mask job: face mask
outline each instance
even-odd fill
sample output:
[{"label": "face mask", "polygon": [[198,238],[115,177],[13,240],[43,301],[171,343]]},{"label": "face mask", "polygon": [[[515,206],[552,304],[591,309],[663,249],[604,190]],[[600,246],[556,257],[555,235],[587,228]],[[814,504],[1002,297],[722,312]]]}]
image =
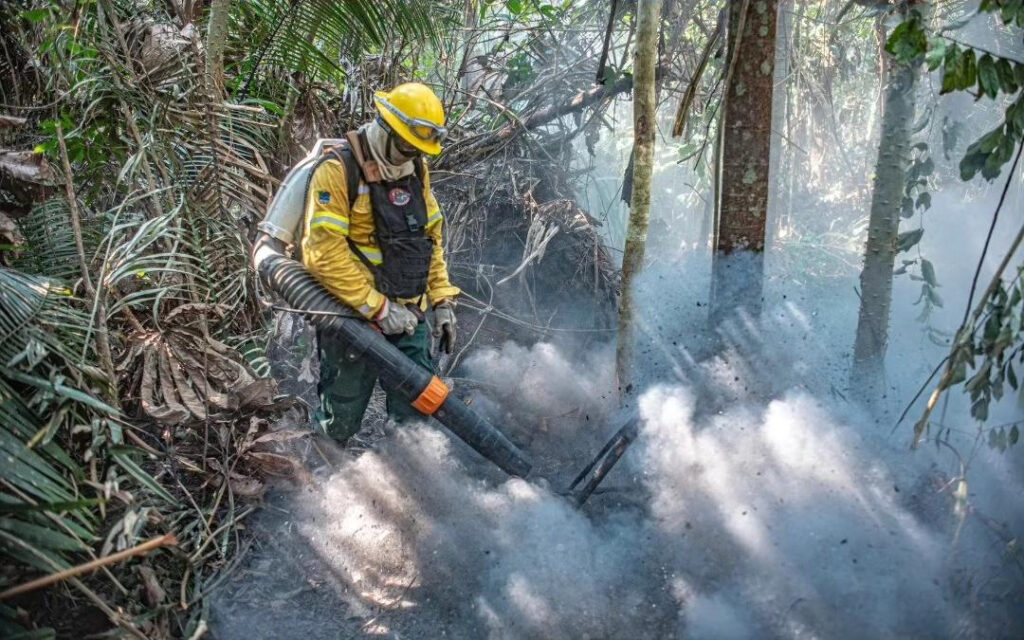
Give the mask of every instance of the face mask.
[{"label": "face mask", "polygon": [[419,150],[406,143],[402,140],[396,138],[395,134],[388,135],[387,153],[387,157],[393,164],[398,165],[417,158],[422,154]]}]

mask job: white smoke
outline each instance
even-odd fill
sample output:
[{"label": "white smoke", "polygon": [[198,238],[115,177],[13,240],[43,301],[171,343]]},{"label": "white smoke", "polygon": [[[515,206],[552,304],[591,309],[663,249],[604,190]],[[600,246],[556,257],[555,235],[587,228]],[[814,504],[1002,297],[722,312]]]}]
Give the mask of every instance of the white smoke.
[{"label": "white smoke", "polygon": [[[336,603],[338,628],[400,638],[814,638],[992,637],[1024,630],[1022,615],[970,580],[995,579],[1006,588],[1021,587],[987,528],[975,522],[965,527],[955,547],[951,493],[941,491],[948,466],[945,454],[930,448],[914,453],[886,438],[888,428],[872,425],[869,415],[839,399],[818,397],[799,383],[768,401],[727,389],[728,403],[702,402],[690,384],[656,384],[639,394],[641,425],[638,441],[582,512],[556,493],[561,484],[505,478],[480,479],[477,457],[434,426],[401,427],[375,449],[350,460],[320,485],[308,487],[292,505],[289,545],[310,550],[315,558],[301,572],[329,578],[317,599]],[[566,415],[548,422],[550,433],[535,436],[533,450],[581,466],[597,447],[573,447],[574,438],[599,442],[611,434],[593,417],[606,412],[612,350],[600,348],[576,364],[553,343],[523,347],[512,343],[477,354],[469,363],[469,376],[487,384],[504,384],[504,398],[524,417]],[[1003,486],[1004,496],[1019,495],[1022,479],[1007,458],[983,453],[975,478],[979,486]],[[731,382],[751,372],[739,359],[723,357],[696,366],[694,377]],[[277,610],[261,618],[258,628],[279,638],[310,637]],[[1019,526],[1024,520],[1019,500],[1005,502],[1001,516]],[[716,388],[704,381],[701,394]]]}]

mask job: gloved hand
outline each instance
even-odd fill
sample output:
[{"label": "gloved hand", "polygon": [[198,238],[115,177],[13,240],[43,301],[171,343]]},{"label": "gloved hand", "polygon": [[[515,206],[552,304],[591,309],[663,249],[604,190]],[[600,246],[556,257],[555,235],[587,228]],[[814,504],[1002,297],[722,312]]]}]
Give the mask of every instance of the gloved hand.
[{"label": "gloved hand", "polygon": [[449,355],[453,352],[456,336],[456,328],[457,324],[455,312],[455,303],[449,299],[438,304],[434,307],[435,319],[435,325],[433,331],[433,336],[439,339],[439,348]]},{"label": "gloved hand", "polygon": [[419,321],[416,315],[410,310],[405,307],[398,304],[393,304],[390,300],[386,300],[380,311],[374,318],[375,321],[385,335],[396,335],[404,332],[409,335],[413,335],[415,331]]}]

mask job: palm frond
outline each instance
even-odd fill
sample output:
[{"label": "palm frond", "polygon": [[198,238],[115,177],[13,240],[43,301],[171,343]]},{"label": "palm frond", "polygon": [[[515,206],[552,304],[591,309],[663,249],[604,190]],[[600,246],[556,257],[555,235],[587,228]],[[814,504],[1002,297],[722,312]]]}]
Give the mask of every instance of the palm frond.
[{"label": "palm frond", "polygon": [[[70,216],[67,200],[59,196],[39,204],[19,222],[27,244],[15,264],[21,270],[42,275],[66,283],[75,282],[81,275],[74,236],[69,222]],[[83,226],[83,242],[88,256],[97,247],[103,235],[102,221],[90,219]]]},{"label": "palm frond", "polygon": [[45,280],[0,267],[0,454],[5,461],[0,474],[0,552],[19,562],[47,572],[67,564],[68,553],[86,550],[86,544],[94,540],[96,523],[91,501],[83,500],[78,481],[84,472],[56,439],[58,432],[70,437],[71,428],[82,424],[99,426],[103,418],[117,412],[97,398],[91,388],[103,374],[91,367],[75,365],[86,341],[88,317],[66,290]]},{"label": "palm frond", "polygon": [[[239,75],[244,81],[258,64],[287,71],[301,71],[317,82],[340,82],[347,76],[343,60],[352,60],[367,52],[378,51],[395,42],[427,42],[439,47],[439,36],[443,31],[437,4],[421,0],[353,0],[345,3],[328,0],[255,0],[240,5],[234,16],[234,36],[237,40],[235,48],[249,53],[240,66]],[[253,41],[260,44],[253,49]]]}]

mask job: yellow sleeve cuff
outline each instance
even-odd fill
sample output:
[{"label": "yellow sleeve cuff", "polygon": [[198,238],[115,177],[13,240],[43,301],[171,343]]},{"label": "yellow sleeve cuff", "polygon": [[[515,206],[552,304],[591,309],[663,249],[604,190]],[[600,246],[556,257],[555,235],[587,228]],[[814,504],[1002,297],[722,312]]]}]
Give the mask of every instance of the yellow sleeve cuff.
[{"label": "yellow sleeve cuff", "polygon": [[441,286],[428,290],[428,296],[432,305],[435,305],[442,301],[453,299],[461,293],[461,289],[453,285],[448,285],[446,286]]},{"label": "yellow sleeve cuff", "polygon": [[386,298],[379,292],[372,288],[367,295],[366,301],[358,307],[357,311],[367,319],[371,321],[384,305]]}]

